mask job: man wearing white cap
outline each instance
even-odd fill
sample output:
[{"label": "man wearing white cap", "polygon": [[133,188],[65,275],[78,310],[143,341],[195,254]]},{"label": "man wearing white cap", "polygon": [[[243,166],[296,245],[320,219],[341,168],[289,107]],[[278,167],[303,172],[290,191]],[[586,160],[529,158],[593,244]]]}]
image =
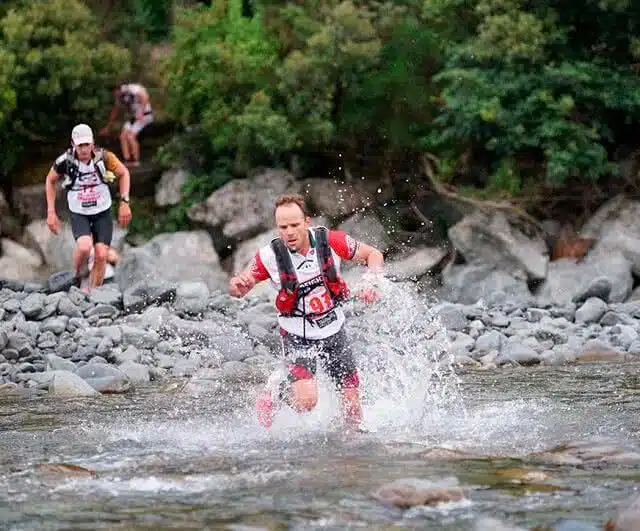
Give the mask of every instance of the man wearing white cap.
[{"label": "man wearing white cap", "polygon": [[72,131],[72,147],[56,159],[46,178],[47,224],[50,230],[57,235],[59,228],[59,220],[55,210],[56,182],[62,178],[62,186],[67,192],[67,199],[71,216],[71,226],[76,245],[73,256],[73,266],[75,275],[79,280],[82,267],[86,264],[93,247],[95,260],[91,273],[90,288],[99,286],[103,283],[108,251],[112,240],[113,222],[111,211],[112,197],[109,185],[117,176],[119,183],[119,199],[118,218],[121,225],[126,227],[132,218],[129,203],[130,177],[129,171],[113,153],[104,149],[96,149],[91,128],[85,124],[77,124]]}]

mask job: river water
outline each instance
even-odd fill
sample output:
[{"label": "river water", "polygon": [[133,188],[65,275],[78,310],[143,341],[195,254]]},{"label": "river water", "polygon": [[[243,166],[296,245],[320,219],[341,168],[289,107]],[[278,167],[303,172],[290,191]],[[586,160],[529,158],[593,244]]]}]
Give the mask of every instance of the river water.
[{"label": "river water", "polygon": [[[0,528],[15,530],[100,529],[226,529],[230,530],[339,529],[475,529],[479,518],[487,515],[525,528],[569,517],[601,525],[635,491],[638,479],[640,388],[637,365],[580,365],[564,367],[508,368],[496,371],[452,372],[441,354],[446,342],[415,322],[403,331],[377,327],[377,337],[386,354],[363,368],[365,434],[348,434],[341,430],[336,397],[321,374],[320,406],[305,417],[284,409],[268,432],[253,419],[252,403],[256,388],[222,385],[193,389],[181,384],[155,385],[124,395],[104,395],[91,399],[55,400],[44,397],[0,400]],[[409,478],[462,487],[465,499],[429,507],[395,508],[372,496],[384,484]],[[567,442],[585,444],[580,451],[563,450],[531,456]],[[57,470],[41,466],[48,463],[62,463],[84,468]],[[406,315],[395,319],[399,326],[409,320]],[[431,346],[419,343],[428,334]],[[397,353],[391,353],[390,337]]]}]

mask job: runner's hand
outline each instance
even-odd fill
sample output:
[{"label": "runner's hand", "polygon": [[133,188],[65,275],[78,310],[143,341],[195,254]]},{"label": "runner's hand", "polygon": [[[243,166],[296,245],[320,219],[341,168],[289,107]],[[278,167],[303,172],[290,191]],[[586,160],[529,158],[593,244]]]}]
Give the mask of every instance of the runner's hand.
[{"label": "runner's hand", "polygon": [[250,291],[255,284],[255,280],[249,271],[243,271],[232,277],[229,283],[230,294],[234,296],[243,296]]},{"label": "runner's hand", "polygon": [[357,299],[367,304],[375,303],[381,299],[378,289],[382,276],[382,271],[373,271],[369,270],[364,274],[362,279],[366,287],[361,288],[356,294]]},{"label": "runner's hand", "polygon": [[47,215],[47,225],[50,231],[55,234],[58,234],[59,230],[59,220],[56,213],[54,212],[49,212]]},{"label": "runner's hand", "polygon": [[122,227],[127,227],[130,221],[132,216],[131,211],[129,204],[124,202],[120,202],[118,213],[119,222]]},{"label": "runner's hand", "polygon": [[361,290],[355,296],[361,301],[367,304],[371,304],[380,300],[380,296],[378,292],[373,288],[369,287]]}]

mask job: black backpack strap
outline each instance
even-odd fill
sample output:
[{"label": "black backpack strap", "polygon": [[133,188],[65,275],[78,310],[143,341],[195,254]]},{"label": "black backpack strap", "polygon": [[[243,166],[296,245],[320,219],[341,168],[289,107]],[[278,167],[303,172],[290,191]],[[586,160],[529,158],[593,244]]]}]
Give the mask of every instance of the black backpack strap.
[{"label": "black backpack strap", "polygon": [[320,268],[323,273],[330,282],[334,282],[338,280],[338,276],[330,246],[328,240],[328,229],[325,227],[317,227],[314,231],[314,235],[316,239],[316,250]]},{"label": "black backpack strap", "polygon": [[290,254],[285,244],[281,238],[276,238],[271,241],[271,247],[275,255],[277,265],[280,277],[281,287],[287,291],[292,292],[297,288],[298,284],[297,276],[294,269]]},{"label": "black backpack strap", "polygon": [[94,162],[94,166],[101,180],[106,183],[104,176],[106,172],[105,160],[105,156],[104,149],[99,148],[94,151],[94,156],[93,160]]},{"label": "black backpack strap", "polygon": [[62,159],[65,161],[65,173],[64,178],[62,183],[62,187],[67,190],[71,190],[73,187],[78,176],[78,171],[73,148],[70,148],[65,151],[65,153],[59,157],[56,162]]}]

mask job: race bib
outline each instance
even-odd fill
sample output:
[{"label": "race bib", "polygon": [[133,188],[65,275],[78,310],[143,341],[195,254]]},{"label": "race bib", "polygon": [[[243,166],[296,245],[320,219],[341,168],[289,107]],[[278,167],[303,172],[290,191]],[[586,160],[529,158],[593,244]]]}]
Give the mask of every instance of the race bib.
[{"label": "race bib", "polygon": [[101,195],[99,187],[89,186],[91,187],[82,188],[78,193],[78,198],[83,208],[89,208],[97,206],[98,202],[100,199]]},{"label": "race bib", "polygon": [[317,314],[323,314],[331,310],[334,306],[332,298],[326,287],[322,286],[318,286],[303,298],[305,313],[310,314],[310,313]]},{"label": "race bib", "polygon": [[336,312],[331,311],[319,319],[312,320],[314,324],[320,328],[323,328],[334,322],[338,319]]}]

